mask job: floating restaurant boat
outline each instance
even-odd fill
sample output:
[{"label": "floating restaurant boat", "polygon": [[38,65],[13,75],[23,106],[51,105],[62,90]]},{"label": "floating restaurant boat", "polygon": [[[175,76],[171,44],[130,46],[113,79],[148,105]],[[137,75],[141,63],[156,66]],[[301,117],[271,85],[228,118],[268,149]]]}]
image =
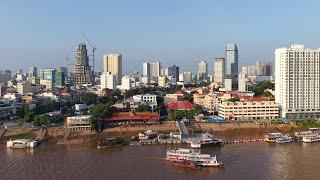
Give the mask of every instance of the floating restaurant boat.
[{"label": "floating restaurant boat", "polygon": [[197,148],[210,147],[222,145],[222,140],[215,137],[212,134],[207,133],[203,134],[200,138],[193,141],[191,141],[191,147],[193,148]]},{"label": "floating restaurant boat", "polygon": [[294,138],[288,135],[284,135],[281,137],[276,139],[276,143],[280,144],[293,142],[294,139],[292,139]]},{"label": "floating restaurant boat", "polygon": [[18,149],[25,148],[33,148],[37,146],[38,144],[38,142],[34,140],[24,139],[19,139],[13,140],[9,139],[11,140],[7,141],[7,148],[14,148]]},{"label": "floating restaurant boat", "polygon": [[275,143],[277,139],[282,137],[285,136],[281,133],[268,133],[265,137],[264,141],[268,142]]},{"label": "floating restaurant boat", "polygon": [[217,161],[216,156],[211,156],[208,154],[201,154],[200,151],[194,151],[190,149],[186,149],[178,148],[179,149],[172,150],[168,150],[166,160],[173,162],[176,164],[178,163],[179,164],[182,166],[189,167],[222,167],[223,165],[223,163]]},{"label": "floating restaurant boat", "polygon": [[314,135],[310,135],[304,136],[302,138],[302,142],[308,143],[315,142],[319,142],[320,140],[320,135],[318,134],[312,134]]}]

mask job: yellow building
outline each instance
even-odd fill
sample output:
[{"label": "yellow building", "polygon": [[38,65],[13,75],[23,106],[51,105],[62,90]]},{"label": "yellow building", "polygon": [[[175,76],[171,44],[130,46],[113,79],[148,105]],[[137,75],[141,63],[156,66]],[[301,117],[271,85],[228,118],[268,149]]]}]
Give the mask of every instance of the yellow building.
[{"label": "yellow building", "polygon": [[275,103],[275,101],[240,101],[238,102],[225,102],[219,103],[218,108],[218,115],[223,118],[227,120],[233,119],[240,120],[261,120],[274,119],[278,119],[279,117],[279,108],[278,104]]}]

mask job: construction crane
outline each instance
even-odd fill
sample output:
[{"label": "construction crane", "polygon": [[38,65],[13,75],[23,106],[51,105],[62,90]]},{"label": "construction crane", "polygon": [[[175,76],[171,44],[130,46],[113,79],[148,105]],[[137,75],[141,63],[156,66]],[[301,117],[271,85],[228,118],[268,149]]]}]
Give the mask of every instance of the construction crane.
[{"label": "construction crane", "polygon": [[95,53],[96,49],[97,49],[95,44],[94,43],[92,44],[87,37],[85,33],[82,33],[83,36],[92,49],[92,59],[93,63],[92,64],[92,69],[94,73],[95,71],[95,65],[94,67],[95,63]]}]

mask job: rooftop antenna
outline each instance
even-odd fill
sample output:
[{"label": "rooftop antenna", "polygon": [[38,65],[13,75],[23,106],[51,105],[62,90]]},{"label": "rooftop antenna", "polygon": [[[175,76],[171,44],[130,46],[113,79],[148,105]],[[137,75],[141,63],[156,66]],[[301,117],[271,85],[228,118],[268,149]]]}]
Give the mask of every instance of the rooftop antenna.
[{"label": "rooftop antenna", "polygon": [[92,62],[92,69],[94,73],[95,71],[95,53],[96,49],[97,49],[95,44],[90,42],[85,33],[82,33],[83,36],[92,49],[92,60],[93,64]]}]

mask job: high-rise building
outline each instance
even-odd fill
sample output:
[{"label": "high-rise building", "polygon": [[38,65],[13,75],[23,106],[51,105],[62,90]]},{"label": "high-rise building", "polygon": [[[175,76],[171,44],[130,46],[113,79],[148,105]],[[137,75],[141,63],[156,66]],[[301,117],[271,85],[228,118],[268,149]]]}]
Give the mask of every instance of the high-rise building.
[{"label": "high-rise building", "polygon": [[246,75],[241,73],[240,73],[238,77],[238,91],[243,92],[247,91],[246,79]]},{"label": "high-rise building", "polygon": [[255,66],[245,65],[246,66],[242,66],[241,71],[242,74],[249,76],[255,76],[256,74],[256,70]]},{"label": "high-rise building", "polygon": [[85,44],[83,43],[79,43],[77,47],[76,64],[75,62],[74,68],[74,72],[75,84],[78,85],[92,84],[93,82],[93,73],[89,64],[89,58],[87,54],[87,49]]},{"label": "high-rise building", "polygon": [[68,74],[68,68],[66,67],[59,67],[58,69],[57,67],[57,72],[64,72],[64,75],[67,80]]},{"label": "high-rise building", "polygon": [[121,80],[121,90],[130,90],[131,88],[131,78],[128,76],[123,76]]},{"label": "high-rise building", "polygon": [[55,86],[60,88],[65,86],[66,76],[65,77],[65,72],[63,71],[58,70],[56,73]]},{"label": "high-rise building", "polygon": [[201,60],[198,65],[198,68],[197,79],[201,81],[207,80],[208,72],[208,66],[206,61],[205,60]]},{"label": "high-rise building", "polygon": [[44,69],[40,69],[40,80],[52,80],[50,81],[55,82],[56,75],[56,71],[57,72],[55,68],[42,68]]},{"label": "high-rise building", "polygon": [[226,91],[232,91],[232,86],[233,88],[232,83],[233,85],[232,80],[231,78],[225,78],[224,81],[224,87]]},{"label": "high-rise building", "polygon": [[7,84],[8,81],[12,79],[11,75],[11,71],[9,70],[5,70],[5,71],[0,73],[0,83]]},{"label": "high-rise building", "polygon": [[37,68],[33,66],[34,67],[30,67],[28,73],[28,77],[37,77]]},{"label": "high-rise building", "polygon": [[160,76],[158,82],[158,86],[161,87],[167,87],[167,77],[165,76]]},{"label": "high-rise building", "polygon": [[146,62],[144,63],[143,64],[143,72],[142,74],[144,78],[145,84],[150,83],[151,72],[150,63]]},{"label": "high-rise building", "polygon": [[225,73],[225,62],[224,58],[215,58],[214,63],[214,82],[219,83],[224,83]]},{"label": "high-rise building", "polygon": [[17,74],[21,74],[22,76],[23,72],[23,69],[19,68]]},{"label": "high-rise building", "polygon": [[295,45],[297,44],[291,46],[291,48],[280,48],[275,50],[275,100],[281,107],[281,117],[289,119],[312,118],[320,117],[320,72],[320,49],[305,49],[303,45]]},{"label": "high-rise building", "polygon": [[237,80],[238,72],[238,49],[236,44],[234,43],[227,43],[226,47],[225,58],[225,74],[226,78],[230,78],[232,79],[232,83],[235,84]]},{"label": "high-rise building", "polygon": [[149,83],[152,80],[156,82],[157,82],[158,78],[160,75],[160,62],[158,61],[156,62],[147,62],[143,63],[143,76],[146,77],[147,77]]},{"label": "high-rise building", "polygon": [[105,54],[104,57],[104,63],[103,68],[104,66],[104,72],[109,72],[116,77],[116,84],[120,84],[121,83],[122,71],[122,55],[120,54]]},{"label": "high-rise building", "polygon": [[192,72],[184,72],[182,73],[181,73],[179,77],[179,81],[184,83],[185,84],[191,83],[192,81]]},{"label": "high-rise building", "polygon": [[116,88],[116,76],[114,75],[110,72],[104,72],[100,77],[101,85],[101,89],[106,89],[104,88],[115,90]]},{"label": "high-rise building", "polygon": [[256,75],[261,76],[271,76],[272,72],[271,74],[272,69],[271,66],[271,62],[263,62],[257,61],[256,64]]}]

